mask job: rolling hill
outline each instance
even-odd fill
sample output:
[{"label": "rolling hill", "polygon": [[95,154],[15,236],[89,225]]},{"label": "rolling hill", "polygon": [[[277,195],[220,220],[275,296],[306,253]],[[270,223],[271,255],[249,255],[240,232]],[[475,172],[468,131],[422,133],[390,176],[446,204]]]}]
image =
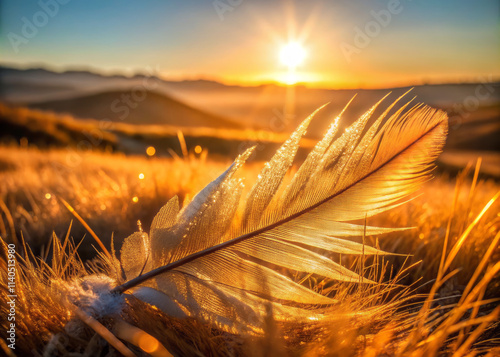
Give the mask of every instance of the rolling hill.
[{"label": "rolling hill", "polygon": [[[21,106],[55,112],[59,115],[67,113],[76,118],[93,120],[75,120],[71,122],[71,129],[80,122],[99,127],[99,120],[108,119],[116,124],[109,132],[117,137],[116,149],[129,153],[144,152],[144,145],[154,145],[165,150],[178,144],[176,131],[182,131],[189,145],[200,145],[210,148],[210,152],[228,156],[238,155],[242,143],[263,145],[267,141],[279,142],[278,138],[293,130],[304,118],[321,105],[330,102],[316,117],[309,129],[306,138],[313,139],[321,137],[332,120],[352,97],[357,94],[340,123],[341,129],[360,116],[374,103],[391,91],[386,103],[393,101],[410,88],[376,89],[330,89],[312,88],[301,85],[290,87],[273,84],[254,86],[227,85],[209,80],[192,80],[172,81],[142,74],[132,76],[114,75],[105,75],[84,70],[56,72],[40,68],[22,70],[0,66],[0,101],[12,106]],[[491,167],[500,167],[500,148],[498,140],[500,133],[500,83],[497,78],[478,78],[478,83],[416,85],[406,99],[416,96],[416,101],[448,111],[450,119],[450,128],[446,148],[446,166],[463,167],[468,164],[471,152],[484,157],[484,166],[491,162]],[[133,90],[148,80],[154,79],[158,85],[153,92],[141,93]],[[11,130],[22,133],[11,120],[8,127],[1,123],[4,135]],[[34,124],[28,123],[25,136],[31,138],[29,134]],[[249,134],[249,129],[261,132],[266,134]]]},{"label": "rolling hill", "polygon": [[148,91],[120,90],[114,90],[69,98],[28,104],[32,108],[51,111],[59,113],[66,113],[78,118],[85,119],[90,118],[100,120],[107,119],[114,122],[120,122],[131,124],[150,125],[148,124],[190,127],[205,127],[237,129],[242,127],[235,122],[218,115],[214,115],[192,107],[163,94]]}]

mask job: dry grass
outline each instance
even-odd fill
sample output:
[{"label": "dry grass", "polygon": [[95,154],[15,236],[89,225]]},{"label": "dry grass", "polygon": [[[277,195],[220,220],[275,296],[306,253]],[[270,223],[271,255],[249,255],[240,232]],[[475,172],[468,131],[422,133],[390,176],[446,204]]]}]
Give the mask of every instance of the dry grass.
[{"label": "dry grass", "polygon": [[[365,276],[380,281],[375,285],[342,284],[311,277],[294,276],[315,289],[336,296],[340,303],[325,312],[330,317],[326,323],[305,325],[273,322],[271,310],[262,336],[231,334],[196,319],[175,319],[130,296],[123,297],[123,308],[102,317],[91,303],[97,288],[107,290],[116,283],[112,278],[118,275],[114,261],[101,255],[82,263],[79,256],[92,257],[91,238],[87,237],[77,250],[71,236],[79,241],[85,231],[77,221],[67,234],[71,216],[58,197],[68,201],[109,248],[113,231],[117,243],[136,229],[138,218],[147,227],[160,206],[176,193],[183,198],[191,196],[224,169],[229,162],[207,161],[206,156],[181,159],[141,158],[99,153],[81,153],[81,163],[70,168],[66,164],[67,152],[54,150],[46,152],[3,147],[1,151],[0,194],[2,205],[0,233],[5,242],[18,241],[17,314],[17,355],[117,355],[117,343],[123,343],[126,350],[142,356],[151,344],[158,347],[155,353],[166,352],[181,356],[234,355],[263,356],[289,355],[294,356],[397,356],[472,355],[489,351],[492,357],[498,352],[500,334],[498,330],[499,262],[500,218],[498,202],[489,203],[499,190],[498,182],[476,180],[464,174],[455,179],[441,176],[425,185],[419,196],[407,204],[384,215],[370,219],[367,224],[392,227],[413,226],[418,228],[377,238],[367,237],[372,243],[389,252],[412,255],[356,261],[346,256],[341,257],[343,265],[364,269]],[[5,338],[6,294],[0,296],[1,336]],[[3,260],[0,289],[5,292],[7,284],[6,264]],[[258,164],[252,164],[246,169],[249,177],[258,174]],[[96,316],[96,324],[88,322],[85,314]],[[447,260],[441,260],[445,240]],[[112,340],[104,339],[107,330]],[[150,345],[140,344],[146,338]]]},{"label": "dry grass", "polygon": [[[58,198],[64,199],[79,213],[108,246],[113,231],[117,237],[123,238],[137,229],[138,219],[148,227],[154,215],[167,200],[177,194],[181,200],[203,188],[206,183],[213,179],[224,170],[229,162],[215,162],[205,165],[205,154],[195,157],[191,154],[187,160],[137,157],[128,157],[124,155],[60,150],[40,151],[34,148],[26,149],[18,149],[14,147],[0,147],[0,204],[1,208],[0,235],[10,241],[14,241],[22,235],[36,253],[39,254],[54,230],[58,236],[64,235],[68,228],[72,216]],[[72,229],[72,235],[80,240],[86,232],[84,227],[76,223]],[[84,257],[91,257],[93,251],[89,243],[82,245]]]}]

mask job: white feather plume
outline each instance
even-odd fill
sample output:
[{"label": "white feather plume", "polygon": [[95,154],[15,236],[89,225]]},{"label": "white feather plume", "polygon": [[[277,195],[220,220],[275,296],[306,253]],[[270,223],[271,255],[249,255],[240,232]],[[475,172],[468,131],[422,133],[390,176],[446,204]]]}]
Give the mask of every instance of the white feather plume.
[{"label": "white feather plume", "polygon": [[399,229],[366,226],[350,222],[369,217],[401,204],[427,179],[444,144],[447,131],[447,117],[444,112],[421,105],[408,109],[406,104],[389,116],[397,100],[377,118],[371,118],[382,99],[351,125],[336,139],[340,115],[333,122],[325,136],[311,151],[287,187],[281,187],[286,174],[293,162],[301,140],[316,111],[304,121],[263,168],[246,199],[242,201],[243,181],[237,175],[252,152],[253,148],[240,155],[226,171],[197,194],[192,201],[180,211],[177,197],[172,198],[159,212],[152,223],[149,235],[139,231],[126,239],[121,251],[121,264],[129,281],[114,290],[120,292],[131,289],[136,296],[175,316],[198,316],[228,329],[239,328],[259,329],[267,308],[271,307],[275,319],[302,321],[321,318],[319,306],[335,304],[335,299],[320,294],[292,280],[287,272],[304,272],[342,281],[361,281],[360,276],[318,252],[325,251],[357,255],[386,254],[380,250],[352,241],[350,237],[381,234]]}]

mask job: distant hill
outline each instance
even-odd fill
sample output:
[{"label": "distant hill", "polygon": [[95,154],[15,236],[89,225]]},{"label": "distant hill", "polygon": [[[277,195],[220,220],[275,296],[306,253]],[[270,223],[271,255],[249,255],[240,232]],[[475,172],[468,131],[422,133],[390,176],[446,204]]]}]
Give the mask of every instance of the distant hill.
[{"label": "distant hill", "polygon": [[115,122],[120,122],[131,124],[149,125],[150,124],[189,127],[204,127],[236,129],[242,126],[228,119],[199,110],[163,94],[152,92],[134,92],[130,90],[116,90],[64,99],[28,104],[29,107],[38,109],[70,114],[75,117],[85,119],[90,118],[99,120],[106,119]]},{"label": "distant hill", "polygon": [[[41,68],[25,70],[0,66],[0,100],[10,105],[38,108],[61,113],[69,113],[79,118],[109,119],[121,125],[132,124],[124,130],[117,130],[118,139],[141,136],[143,142],[158,137],[157,146],[166,137],[176,140],[176,132],[181,129],[188,141],[193,137],[192,145],[202,144],[200,137],[207,137],[206,145],[222,153],[224,148],[209,140],[208,136],[236,143],[236,137],[249,143],[266,141],[262,135],[249,140],[244,139],[247,133],[222,135],[222,127],[231,131],[252,128],[277,136],[291,132],[306,116],[325,103],[331,103],[317,114],[308,131],[306,138],[316,139],[321,137],[333,119],[353,96],[358,95],[343,116],[340,125],[341,129],[357,118],[387,93],[393,92],[381,107],[382,109],[410,88],[379,89],[329,89],[311,88],[301,85],[290,87],[273,84],[254,86],[232,86],[208,80],[169,81],[154,76],[148,77],[146,72],[132,76],[114,75],[105,75],[85,70],[55,72]],[[497,78],[487,77],[478,78],[478,83],[459,83],[424,85],[416,85],[406,99],[416,96],[416,101],[447,111],[450,117],[450,129],[445,150],[463,151],[464,155],[455,155],[463,158],[467,150],[487,153],[500,151],[498,138],[500,134],[500,83]],[[134,87],[142,85],[145,80],[153,80],[158,84],[154,93],[149,92],[144,101],[134,103],[138,107],[127,110],[127,104],[122,102],[122,96],[130,95]],[[236,144],[226,154],[237,153]],[[154,125],[147,128],[138,128],[136,124]],[[201,127],[211,129],[201,131]]]},{"label": "distant hill", "polygon": [[29,103],[68,98],[86,94],[117,90],[128,90],[137,85],[142,85],[145,79],[155,81],[158,85],[157,91],[175,98],[177,92],[210,91],[232,88],[216,81],[204,80],[190,80],[170,81],[161,79],[154,75],[140,74],[140,73],[130,76],[115,74],[106,75],[82,69],[78,70],[69,70],[61,72],[56,72],[43,68],[29,68],[25,69],[13,68],[0,65],[0,100],[16,105],[22,105]]},{"label": "distant hill", "polygon": [[[149,77],[147,69],[133,76],[126,76],[117,74],[106,75],[82,69],[62,72],[56,72],[41,68],[23,69],[0,66],[0,100],[13,105],[25,105],[44,102],[56,102],[108,92],[129,91],[136,86],[143,84],[145,79],[154,80],[157,84],[156,93],[180,102],[212,116],[222,118],[234,118],[233,122],[240,126],[277,132],[290,132],[309,114],[324,103],[331,103],[317,117],[308,132],[309,137],[321,137],[330,122],[353,96],[358,94],[343,118],[342,124],[346,124],[358,117],[372,105],[392,90],[392,95],[387,99],[388,103],[410,88],[374,89],[330,89],[310,88],[303,85],[292,87],[274,84],[250,86],[226,85],[212,80],[185,80],[179,81],[165,80],[155,76]],[[454,108],[474,105],[473,110],[466,111],[465,116],[475,111],[477,103],[480,107],[497,106],[500,102],[500,83],[496,77],[478,78],[478,83],[455,83],[436,85],[416,85],[408,98],[416,96],[418,102],[450,111]],[[115,99],[111,98],[105,109],[109,112],[109,105]],[[174,125],[185,126],[182,120]],[[287,101],[293,101],[292,105],[286,105]],[[284,106],[288,108],[285,114]],[[111,112],[114,118],[116,113]]]}]

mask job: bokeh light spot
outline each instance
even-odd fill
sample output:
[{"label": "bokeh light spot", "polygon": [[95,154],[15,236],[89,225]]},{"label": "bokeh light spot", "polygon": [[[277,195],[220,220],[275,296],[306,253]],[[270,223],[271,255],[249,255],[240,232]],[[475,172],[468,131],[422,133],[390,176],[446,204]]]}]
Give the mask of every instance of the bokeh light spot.
[{"label": "bokeh light spot", "polygon": [[156,152],[156,151],[155,147],[151,146],[149,146],[146,150],[146,154],[149,156],[154,156]]}]

